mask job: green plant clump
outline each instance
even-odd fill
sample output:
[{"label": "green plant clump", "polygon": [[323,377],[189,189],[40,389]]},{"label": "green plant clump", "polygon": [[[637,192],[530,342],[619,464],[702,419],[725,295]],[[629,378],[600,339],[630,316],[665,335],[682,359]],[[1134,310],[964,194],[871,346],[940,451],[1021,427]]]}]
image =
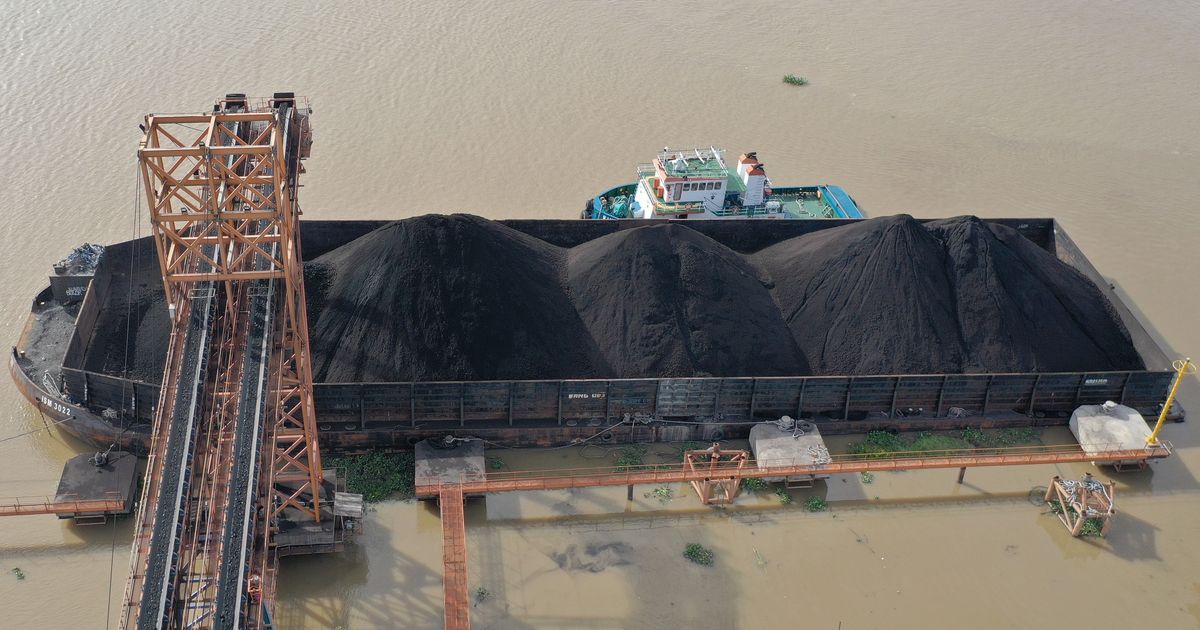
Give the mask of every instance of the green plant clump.
[{"label": "green plant clump", "polygon": [[880,458],[899,451],[904,450],[904,444],[899,435],[884,431],[873,431],[868,433],[862,441],[849,444],[848,451],[852,454]]},{"label": "green plant clump", "polygon": [[651,492],[644,494],[648,498],[656,498],[663,504],[669,503],[674,497],[674,490],[668,486],[660,486],[655,488]]},{"label": "green plant clump", "polygon": [[1089,518],[1085,520],[1079,535],[1087,537],[1098,537],[1102,535],[1103,520],[1099,518]]},{"label": "green plant clump", "polygon": [[643,458],[647,451],[646,447],[638,445],[632,445],[621,448],[615,462],[616,467],[620,468],[623,467],[638,466],[643,464]]},{"label": "green plant clump", "polygon": [[805,501],[805,506],[808,511],[813,512],[820,512],[825,511],[829,508],[826,500],[818,496],[810,496]]},{"label": "green plant clump", "polygon": [[11,573],[19,580],[24,580],[26,576],[22,570],[18,567],[16,567],[11,570]]},{"label": "green plant clump", "polygon": [[413,499],[415,489],[414,455],[410,452],[392,453],[373,451],[366,454],[329,458],[324,462],[327,466],[344,469],[347,477],[347,488],[350,492],[362,494],[366,502],[377,502],[394,496],[403,500]]},{"label": "green plant clump", "polygon": [[786,488],[778,488],[775,493],[781,505],[790,505],[793,501],[793,497],[787,492]]},{"label": "green plant clump", "polygon": [[486,601],[491,598],[491,593],[487,589],[483,587],[478,587],[474,594],[475,604],[477,605],[482,603]]},{"label": "green plant clump", "polygon": [[752,478],[744,478],[741,483],[743,489],[753,492],[758,492],[766,490],[769,486],[768,482],[760,478],[750,477]]},{"label": "green plant clump", "polygon": [[792,74],[788,74],[783,77],[783,82],[790,85],[799,86],[805,86],[810,82],[804,77],[799,76]]},{"label": "green plant clump", "polygon": [[861,480],[863,484],[869,484],[873,483],[874,478],[874,474],[871,472],[865,471],[861,473]]},{"label": "green plant clump", "polygon": [[715,557],[713,551],[697,543],[690,543],[685,548],[683,555],[689,560],[697,564],[705,566],[711,566],[714,562]]},{"label": "green plant clump", "polygon": [[1041,443],[1039,430],[1033,427],[1011,428],[992,430],[985,430],[972,427],[968,427],[962,431],[962,439],[977,447],[983,448],[1002,447]]}]

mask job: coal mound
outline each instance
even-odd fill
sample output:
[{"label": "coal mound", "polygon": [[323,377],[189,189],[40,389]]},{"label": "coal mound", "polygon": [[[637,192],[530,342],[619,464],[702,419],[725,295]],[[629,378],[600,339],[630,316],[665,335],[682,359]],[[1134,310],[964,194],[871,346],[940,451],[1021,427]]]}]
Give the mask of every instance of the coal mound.
[{"label": "coal mound", "polygon": [[798,344],[817,374],[978,373],[1145,369],[1127,333],[1105,296],[1086,277],[1011,229],[967,216],[921,224],[906,214],[866,221],[790,239],[762,250],[753,257],[775,282],[774,296]]},{"label": "coal mound", "polygon": [[945,253],[937,239],[910,216],[892,216],[861,222],[789,239],[758,252],[754,257],[774,281],[773,295],[800,349],[809,360],[814,374],[873,374],[958,372],[965,351],[960,341],[955,303]]},{"label": "coal mound", "polygon": [[307,275],[317,282],[309,290],[315,309],[310,319],[310,340],[314,356],[314,379],[319,382],[359,382],[590,377],[596,374],[589,337],[563,286],[564,254],[561,249],[495,222],[468,215],[430,215],[390,223],[312,261]]},{"label": "coal mound", "polygon": [[1117,314],[1098,288],[1079,272],[1008,227],[986,223],[975,217],[961,217],[927,223],[928,230],[940,240],[948,255],[959,324],[965,348],[964,372],[1031,371],[1047,372],[1145,368]]},{"label": "coal mound", "polygon": [[[354,382],[711,376],[833,375],[1138,370],[1145,368],[1113,306],[1088,278],[1009,228],[967,217],[921,223],[907,216],[883,217],[797,236],[750,254],[741,254],[682,224],[663,224],[622,229],[571,248],[561,248],[499,223],[464,215],[418,217],[390,223],[305,263],[315,381]],[[170,331],[152,239],[109,246],[96,277],[109,285],[84,362],[87,370],[159,383]]]},{"label": "coal mound", "polygon": [[736,253],[696,231],[675,223],[621,230],[571,249],[567,276],[572,299],[595,345],[604,357],[610,375],[626,377],[719,376],[748,375],[796,375],[809,371],[757,270]]},{"label": "coal mound", "polygon": [[84,356],[84,369],[156,384],[161,382],[171,328],[153,239],[145,238],[108,246],[96,273],[96,282],[107,282],[105,301],[98,314],[92,338]]}]

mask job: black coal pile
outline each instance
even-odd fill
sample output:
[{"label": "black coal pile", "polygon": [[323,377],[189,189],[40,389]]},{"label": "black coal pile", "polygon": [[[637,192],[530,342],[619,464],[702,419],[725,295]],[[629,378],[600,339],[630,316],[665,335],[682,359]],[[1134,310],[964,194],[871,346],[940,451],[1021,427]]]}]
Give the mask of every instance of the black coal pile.
[{"label": "black coal pile", "polygon": [[575,247],[569,253],[568,283],[572,298],[611,375],[629,377],[768,375],[791,375],[808,373],[808,366],[797,351],[790,334],[759,273],[740,256],[706,236],[681,225],[669,224],[622,230]]},{"label": "black coal pile", "polygon": [[754,258],[774,280],[774,296],[794,338],[816,374],[871,374],[955,372],[962,363],[963,348],[960,342],[955,301],[943,250],[937,238],[909,216],[875,219],[792,238],[760,251]]},{"label": "black coal pile", "polygon": [[153,239],[146,238],[107,246],[97,272],[96,282],[107,281],[108,287],[104,294],[105,301],[98,315],[92,340],[85,352],[84,369],[151,383],[161,382],[170,330],[170,326]]},{"label": "black coal pile", "polygon": [[1104,296],[1086,277],[1010,229],[966,216],[922,225],[906,214],[867,221],[791,239],[762,250],[753,257],[775,282],[773,293],[799,347],[817,374],[848,374],[1010,372],[1139,369],[1144,367],[1127,333]]},{"label": "black coal pile", "polygon": [[[921,224],[908,216],[883,217],[795,237],[746,256],[682,224],[626,228],[566,250],[503,225],[468,215],[416,217],[388,224],[306,263],[310,334],[317,382],[354,382],[700,376],[740,376],[1059,371],[1144,369],[1141,360],[1107,299],[1089,279],[1012,230],[968,216]],[[170,330],[151,239],[108,247],[96,279],[110,284],[84,364],[87,369],[154,383],[160,380]]]},{"label": "black coal pile", "polygon": [[966,351],[962,368],[964,372],[1031,371],[1064,371],[1145,368],[1112,306],[1091,281],[1009,227],[984,222],[972,216],[926,223],[926,227],[941,240],[948,256],[956,300],[958,320]]},{"label": "black coal pile", "polygon": [[564,250],[497,223],[467,215],[431,215],[390,223],[314,260],[307,274],[315,285],[308,288],[314,308],[309,322],[314,358],[314,378],[319,382],[367,382],[425,380],[487,380],[582,377],[596,375],[589,336],[563,287]]}]

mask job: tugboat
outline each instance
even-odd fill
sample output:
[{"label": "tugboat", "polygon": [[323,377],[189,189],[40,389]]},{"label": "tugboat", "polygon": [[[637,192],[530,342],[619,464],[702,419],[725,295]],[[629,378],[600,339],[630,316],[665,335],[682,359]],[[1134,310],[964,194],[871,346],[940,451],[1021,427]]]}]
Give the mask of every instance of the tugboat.
[{"label": "tugboat", "polygon": [[856,203],[840,186],[828,185],[781,187],[773,186],[755,152],[747,152],[738,158],[736,169],[731,170],[726,164],[722,148],[679,150],[664,147],[653,162],[636,166],[637,182],[612,188],[587,201],[580,217],[585,219],[856,219],[865,217]]}]

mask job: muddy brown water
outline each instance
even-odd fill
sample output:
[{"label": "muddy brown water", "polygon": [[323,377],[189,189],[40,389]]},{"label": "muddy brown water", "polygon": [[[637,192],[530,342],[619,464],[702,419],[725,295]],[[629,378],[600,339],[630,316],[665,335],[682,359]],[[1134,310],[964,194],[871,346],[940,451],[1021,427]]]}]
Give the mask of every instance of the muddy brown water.
[{"label": "muddy brown water", "polygon": [[[719,144],[734,152],[756,148],[777,183],[841,183],[870,214],[1054,216],[1159,334],[1172,354],[1200,353],[1194,254],[1200,230],[1193,216],[1200,193],[1200,5],[1182,0],[976,3],[957,0],[846,3],[508,2],[295,2],[281,8],[233,3],[56,3],[38,1],[0,5],[0,204],[0,338],[13,342],[51,264],[79,242],[123,240],[135,235],[134,156],[142,113],[202,109],[220,92],[292,89],[313,99],[317,140],[301,200],[311,218],[391,218],[427,212],[469,211],[492,217],[575,217],[585,197],[632,178],[632,165],[667,143]],[[664,507],[641,491],[627,512],[622,489],[501,497],[468,508],[471,584],[491,595],[472,610],[480,628],[736,628],[1117,627],[1195,628],[1200,622],[1198,441],[1188,424],[1166,427],[1178,455],[1148,473],[1118,477],[1119,522],[1106,542],[1075,541],[1025,496],[1053,474],[1079,475],[1087,466],[971,470],[960,487],[952,470],[880,475],[867,487],[854,478],[831,480],[827,514],[767,505],[708,511],[681,497]],[[357,549],[345,556],[286,560],[279,590],[284,628],[435,628],[442,624],[437,515],[418,504],[379,504]],[[0,522],[0,595],[5,627],[103,627],[123,589],[131,526],[76,528],[42,516]],[[0,443],[0,496],[52,493],[64,459],[86,448],[54,430]],[[0,380],[0,439],[34,429],[42,422],[5,379]],[[238,15],[238,36],[191,39],[218,15]],[[680,555],[688,541],[714,549],[715,567],[695,567]],[[789,72],[809,77],[811,85],[795,89],[779,82]],[[536,457],[569,464],[576,455],[553,451]],[[1194,380],[1183,402],[1200,408]]]}]

